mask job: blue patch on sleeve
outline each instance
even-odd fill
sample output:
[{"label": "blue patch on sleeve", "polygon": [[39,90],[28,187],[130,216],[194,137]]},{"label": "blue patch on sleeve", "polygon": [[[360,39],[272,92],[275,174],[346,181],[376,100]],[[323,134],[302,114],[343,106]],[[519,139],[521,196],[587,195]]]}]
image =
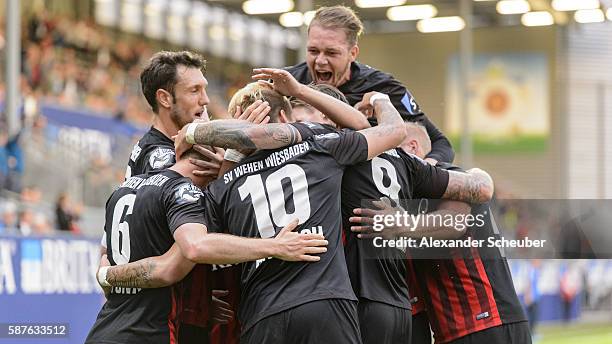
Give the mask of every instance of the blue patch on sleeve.
[{"label": "blue patch on sleeve", "polygon": [[410,93],[407,91],[403,97],[402,96],[401,102],[409,113],[412,115],[416,115],[420,114],[420,110],[418,105]]}]

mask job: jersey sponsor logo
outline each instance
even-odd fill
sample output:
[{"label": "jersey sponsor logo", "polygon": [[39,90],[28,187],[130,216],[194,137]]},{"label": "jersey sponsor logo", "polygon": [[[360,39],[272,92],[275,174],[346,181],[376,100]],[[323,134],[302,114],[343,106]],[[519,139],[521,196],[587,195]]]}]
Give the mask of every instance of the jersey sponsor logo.
[{"label": "jersey sponsor logo", "polygon": [[409,113],[412,115],[417,115],[421,113],[420,109],[413,96],[407,91],[406,91],[405,95],[402,97],[401,102]]},{"label": "jersey sponsor logo", "polygon": [[149,158],[149,162],[150,166],[154,169],[159,169],[173,164],[174,160],[175,152],[171,149],[167,148],[157,147],[152,153]]},{"label": "jersey sponsor logo", "polygon": [[189,203],[198,201],[203,194],[199,188],[193,184],[189,183],[185,183],[180,185],[175,188],[175,199],[178,204]]},{"label": "jersey sponsor logo", "polygon": [[489,317],[490,317],[490,313],[488,312],[484,312],[482,313],[481,313],[477,315],[476,316],[476,320],[480,320],[485,319]]},{"label": "jersey sponsor logo", "polygon": [[319,128],[323,128],[320,124],[311,122],[303,121],[304,122],[300,122],[306,125],[307,126],[312,129]]},{"label": "jersey sponsor logo", "polygon": [[336,133],[328,133],[324,134],[319,134],[314,136],[314,138],[318,140],[329,139],[336,139],[340,137],[340,135]]},{"label": "jersey sponsor logo", "polygon": [[396,158],[400,158],[400,157],[395,148],[388,150],[382,153],[385,154],[390,155]]},{"label": "jersey sponsor logo", "polygon": [[405,153],[408,155],[418,161],[422,163],[422,164],[427,166],[429,164],[424,160],[420,158],[421,157],[415,155],[411,153]]},{"label": "jersey sponsor logo", "polygon": [[130,160],[134,162],[136,161],[142,150],[142,149],[139,145],[139,140],[134,146],[132,151],[131,153]]}]

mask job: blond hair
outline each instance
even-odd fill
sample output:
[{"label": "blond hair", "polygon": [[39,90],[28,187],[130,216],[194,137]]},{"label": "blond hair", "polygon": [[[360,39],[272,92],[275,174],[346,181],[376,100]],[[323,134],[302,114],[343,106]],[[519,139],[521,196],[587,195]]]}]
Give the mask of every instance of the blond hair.
[{"label": "blond hair", "polygon": [[327,29],[341,29],[345,31],[347,39],[347,41],[351,47],[357,44],[359,38],[363,32],[363,25],[361,21],[354,11],[349,7],[338,5],[339,6],[322,7],[317,10],[314,17],[309,25],[308,32],[312,26],[318,25]]},{"label": "blond hair", "polygon": [[271,109],[268,115],[270,118],[270,122],[274,123],[278,122],[280,111],[283,110],[287,118],[291,121],[291,105],[288,99],[284,96],[263,83],[254,82],[248,84],[233,95],[228,106],[228,112],[232,117],[235,113],[238,106],[243,111],[257,100],[266,101],[268,102]]}]

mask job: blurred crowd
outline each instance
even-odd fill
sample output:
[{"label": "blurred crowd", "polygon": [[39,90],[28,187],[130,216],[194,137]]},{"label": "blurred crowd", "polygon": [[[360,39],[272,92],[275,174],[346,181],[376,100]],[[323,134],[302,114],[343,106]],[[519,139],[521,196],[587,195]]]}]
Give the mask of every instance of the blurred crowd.
[{"label": "blurred crowd", "polygon": [[29,236],[30,235],[51,235],[59,233],[63,233],[80,234],[79,222],[83,207],[78,203],[72,201],[68,195],[64,193],[60,193],[55,204],[51,204],[45,203],[42,199],[42,192],[37,187],[24,187],[19,194],[10,194],[6,193],[0,197],[0,234]]},{"label": "blurred crowd", "polygon": [[138,80],[140,60],[151,55],[151,49],[143,40],[114,40],[109,33],[97,27],[95,23],[85,20],[74,21],[64,17],[53,16],[43,10],[24,20],[22,30],[22,57],[21,90],[24,99],[33,98],[39,101],[49,101],[70,107],[84,107],[136,123],[145,123],[149,121],[150,113],[140,97]]}]

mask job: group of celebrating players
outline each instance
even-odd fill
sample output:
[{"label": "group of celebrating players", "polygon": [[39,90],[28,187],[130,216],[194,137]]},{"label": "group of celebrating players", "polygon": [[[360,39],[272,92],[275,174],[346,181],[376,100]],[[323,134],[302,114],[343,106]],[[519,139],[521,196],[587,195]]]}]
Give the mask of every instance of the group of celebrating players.
[{"label": "group of celebrating players", "polygon": [[423,114],[410,93],[393,77],[356,61],[362,23],[347,6],[321,7],[308,27],[307,62],[285,69],[254,69],[254,81],[233,95],[228,111],[233,118],[208,121],[205,62],[199,55],[188,52],[158,52],[140,74],[143,94],[155,114],[153,125],[134,147],[129,160],[125,180],[107,200],[101,264],[97,277],[108,297],[85,343],[431,343],[432,332],[436,343],[531,343],[529,328],[515,292],[506,261],[500,252],[477,247],[449,250],[446,258],[411,259],[411,250],[375,248],[371,239],[375,235],[443,238],[500,236],[489,210],[483,228],[462,230],[432,226],[409,231],[396,226],[373,234],[372,214],[397,211],[403,199],[433,199],[424,211],[451,214],[485,213],[493,193],[493,182],[487,173],[477,168],[465,171],[451,164],[454,154],[448,140]]}]

